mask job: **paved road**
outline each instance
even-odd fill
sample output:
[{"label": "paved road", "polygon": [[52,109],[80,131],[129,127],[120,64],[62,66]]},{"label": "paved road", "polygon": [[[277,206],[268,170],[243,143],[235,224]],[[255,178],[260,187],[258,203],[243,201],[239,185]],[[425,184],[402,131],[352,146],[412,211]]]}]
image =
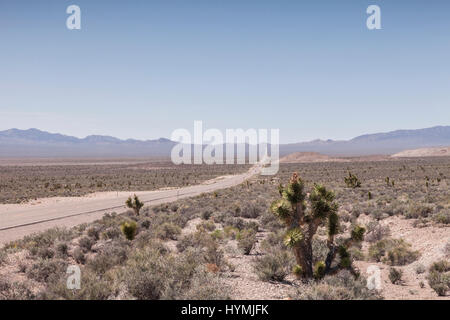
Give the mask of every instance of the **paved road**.
[{"label": "paved road", "polygon": [[[85,201],[76,203],[64,202],[43,206],[38,205],[31,207],[13,209],[0,215],[0,244],[15,240],[32,233],[45,230],[52,227],[58,226],[71,227],[79,224],[91,222],[100,218],[107,212],[115,211],[120,212],[126,210],[124,203],[129,196],[119,196],[114,198],[102,199],[89,198]],[[260,166],[256,165],[246,172],[238,175],[228,176],[208,184],[203,184],[175,189],[143,192],[136,192],[140,199],[147,204],[156,205],[162,203],[175,201],[178,199],[190,197],[205,193],[238,185],[254,175],[260,173]]]}]

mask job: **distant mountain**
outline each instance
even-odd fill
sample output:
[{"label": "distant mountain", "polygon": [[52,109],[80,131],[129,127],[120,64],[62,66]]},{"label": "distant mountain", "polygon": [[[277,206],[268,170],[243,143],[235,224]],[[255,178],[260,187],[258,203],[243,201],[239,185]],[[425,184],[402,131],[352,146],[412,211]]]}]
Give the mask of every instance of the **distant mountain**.
[{"label": "distant mountain", "polygon": [[351,156],[375,154],[391,154],[399,152],[406,149],[413,149],[427,147],[438,147],[450,145],[450,126],[438,126],[430,128],[413,130],[400,130],[384,133],[367,134],[359,136],[347,141],[319,140],[308,142],[280,145],[280,154],[288,154],[296,152],[319,152],[327,155],[346,156]]},{"label": "distant mountain", "polygon": [[76,137],[59,134],[50,133],[34,129],[22,130],[14,129],[4,131],[0,131],[0,157],[103,157],[167,157],[173,147],[176,143],[165,138],[143,141],[130,139],[124,140],[109,136],[92,135],[82,139]]},{"label": "distant mountain", "polygon": [[[103,157],[168,157],[173,147],[176,143],[168,139],[162,138],[155,140],[148,140],[144,141],[131,139],[123,140],[110,136],[92,135],[82,139],[56,133],[50,133],[36,129],[21,130],[17,129],[11,129],[0,132],[0,157]],[[280,156],[296,152],[315,152],[332,156],[350,156],[380,154],[393,154],[408,149],[450,146],[450,126],[438,126],[430,128],[414,130],[400,130],[384,133],[367,134],[359,136],[347,141],[321,140],[315,140],[307,142],[280,145]]]}]

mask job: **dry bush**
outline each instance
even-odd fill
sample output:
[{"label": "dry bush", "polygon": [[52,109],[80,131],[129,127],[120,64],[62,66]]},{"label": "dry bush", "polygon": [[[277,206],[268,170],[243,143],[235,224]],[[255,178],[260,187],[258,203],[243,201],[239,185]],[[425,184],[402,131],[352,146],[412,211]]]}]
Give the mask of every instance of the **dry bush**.
[{"label": "dry bush", "polygon": [[373,244],[369,248],[369,258],[374,261],[379,262],[381,261],[389,264],[395,266],[402,265],[406,265],[413,262],[417,260],[420,255],[418,251],[410,250],[411,245],[407,243],[402,239],[392,239],[390,238],[388,239],[381,240]]},{"label": "dry bush", "polygon": [[440,296],[445,296],[450,289],[450,264],[447,260],[442,260],[432,264],[429,270],[429,273],[427,277],[430,287]]},{"label": "dry bush", "polygon": [[291,252],[287,250],[281,250],[276,247],[266,248],[264,255],[260,256],[256,259],[253,267],[255,272],[261,281],[284,281],[286,277],[291,273],[293,268],[295,264],[295,260]]},{"label": "dry bush", "polygon": [[371,290],[367,288],[367,284],[365,279],[361,277],[356,279],[349,271],[345,270],[339,272],[337,275],[327,276],[323,279],[319,281],[311,281],[310,283],[299,288],[292,298],[302,300],[378,300],[382,298],[376,290]]}]

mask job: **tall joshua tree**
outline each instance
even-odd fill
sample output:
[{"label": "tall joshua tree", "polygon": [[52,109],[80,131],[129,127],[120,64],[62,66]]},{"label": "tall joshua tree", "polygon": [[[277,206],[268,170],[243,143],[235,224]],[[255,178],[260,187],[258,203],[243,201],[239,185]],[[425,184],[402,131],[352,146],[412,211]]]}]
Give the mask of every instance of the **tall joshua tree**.
[{"label": "tall joshua tree", "polygon": [[[323,186],[319,185],[315,185],[308,197],[304,190],[304,184],[296,172],[291,177],[287,186],[279,188],[281,199],[274,201],[271,206],[271,211],[283,222],[287,229],[284,241],[285,245],[293,249],[297,264],[294,269],[294,273],[300,278],[321,278],[327,274],[333,273],[340,269],[347,269],[356,274],[352,266],[352,261],[348,249],[355,243],[363,240],[365,229],[356,225],[351,232],[350,237],[341,240],[339,245],[335,243],[335,239],[339,232],[339,225],[338,206],[335,200],[335,196],[333,192],[329,191]],[[312,240],[320,225],[326,225],[328,233],[327,244],[329,250],[325,261],[319,261],[313,267],[313,257]],[[340,258],[338,263],[333,263],[338,254]]]}]

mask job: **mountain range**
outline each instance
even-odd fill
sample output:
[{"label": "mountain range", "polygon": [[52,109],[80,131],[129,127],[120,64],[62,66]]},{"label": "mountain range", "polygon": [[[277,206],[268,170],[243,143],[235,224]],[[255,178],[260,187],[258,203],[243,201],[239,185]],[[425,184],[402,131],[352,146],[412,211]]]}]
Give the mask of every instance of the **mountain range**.
[{"label": "mountain range", "polygon": [[[123,140],[110,136],[92,135],[82,139],[57,133],[51,133],[35,129],[22,130],[18,129],[11,129],[0,132],[0,157],[4,158],[27,157],[168,157],[173,147],[177,143],[165,138],[144,141],[132,139]],[[412,130],[399,130],[383,133],[367,134],[359,136],[349,140],[316,140],[305,142],[280,145],[280,156],[296,152],[317,152],[328,155],[337,156],[351,156],[375,154],[393,154],[408,149],[450,146],[450,126],[438,126],[429,128]]]}]

